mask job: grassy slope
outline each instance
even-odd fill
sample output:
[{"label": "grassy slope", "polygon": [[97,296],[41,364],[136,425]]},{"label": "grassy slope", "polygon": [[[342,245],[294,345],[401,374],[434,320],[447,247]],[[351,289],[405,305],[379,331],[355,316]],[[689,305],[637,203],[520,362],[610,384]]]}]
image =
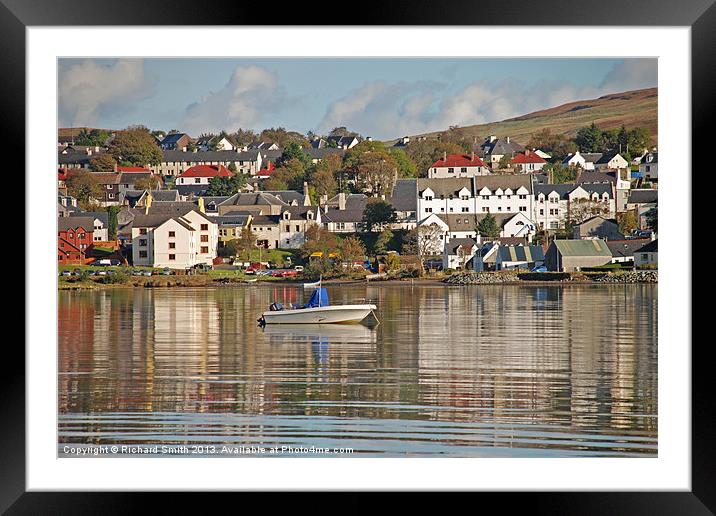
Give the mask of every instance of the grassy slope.
[{"label": "grassy slope", "polygon": [[[606,95],[597,99],[578,101],[499,122],[462,127],[470,134],[484,138],[490,135],[501,137],[509,136],[518,142],[525,144],[534,132],[547,128],[553,132],[574,136],[577,130],[594,122],[602,129],[619,128],[622,124],[629,128],[640,126],[648,128],[656,142],[658,130],[657,119],[657,105],[658,95],[657,88],[646,89]],[[421,136],[434,137],[439,133],[429,133]]]}]

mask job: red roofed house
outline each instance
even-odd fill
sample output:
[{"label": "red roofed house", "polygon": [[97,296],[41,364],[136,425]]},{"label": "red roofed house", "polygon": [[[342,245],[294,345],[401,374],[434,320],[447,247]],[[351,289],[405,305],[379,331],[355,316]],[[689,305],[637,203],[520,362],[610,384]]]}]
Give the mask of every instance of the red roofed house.
[{"label": "red roofed house", "polygon": [[189,168],[177,177],[175,184],[178,185],[205,185],[209,184],[210,180],[215,177],[232,177],[234,174],[223,165],[196,165]]},{"label": "red roofed house", "polygon": [[256,177],[260,179],[264,179],[270,177],[271,175],[275,170],[275,165],[270,161],[268,161],[268,166],[264,168],[262,168],[256,173]]},{"label": "red roofed house", "polygon": [[514,167],[518,171],[524,173],[530,173],[540,171],[548,162],[534,151],[526,150],[522,153],[516,154],[510,161],[510,165]]},{"label": "red roofed house", "polygon": [[85,252],[93,244],[94,221],[91,217],[58,217],[58,264],[84,264]]},{"label": "red roofed house", "polygon": [[66,196],[67,192],[66,181],[68,178],[68,170],[64,168],[58,168],[58,191]]},{"label": "red roofed house", "polygon": [[490,174],[486,164],[477,156],[473,153],[471,154],[454,154],[446,155],[444,152],[442,160],[438,160],[432,164],[428,171],[428,178],[435,178],[472,177]]}]

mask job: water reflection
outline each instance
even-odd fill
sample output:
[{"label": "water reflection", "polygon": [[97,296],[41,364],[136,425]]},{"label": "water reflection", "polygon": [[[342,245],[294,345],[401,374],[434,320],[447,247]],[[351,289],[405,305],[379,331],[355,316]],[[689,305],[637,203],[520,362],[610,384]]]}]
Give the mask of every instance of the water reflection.
[{"label": "water reflection", "polygon": [[338,443],[366,454],[483,456],[656,455],[657,416],[657,288],[649,285],[540,287],[346,286],[328,288],[331,298],[343,303],[367,298],[376,303],[381,324],[374,328],[359,326],[257,326],[256,317],[272,301],[299,303],[305,298],[301,287],[252,285],[240,288],[111,290],[94,292],[59,292],[59,377],[60,443],[184,443]]}]

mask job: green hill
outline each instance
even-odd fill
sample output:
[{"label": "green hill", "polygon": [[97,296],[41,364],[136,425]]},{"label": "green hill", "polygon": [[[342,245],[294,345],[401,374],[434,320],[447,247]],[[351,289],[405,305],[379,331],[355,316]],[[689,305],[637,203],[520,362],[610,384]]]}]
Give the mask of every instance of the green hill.
[{"label": "green hill", "polygon": [[[578,129],[594,122],[602,129],[620,128],[623,124],[628,129],[635,127],[646,127],[651,133],[655,144],[657,140],[658,128],[658,88],[650,88],[606,95],[595,99],[577,101],[498,122],[461,127],[462,131],[471,136],[476,136],[483,139],[491,135],[502,137],[510,136],[513,140],[524,144],[529,141],[533,133],[543,129],[549,129],[554,133],[560,133],[571,137],[575,135]],[[438,132],[412,136],[438,137]]]}]

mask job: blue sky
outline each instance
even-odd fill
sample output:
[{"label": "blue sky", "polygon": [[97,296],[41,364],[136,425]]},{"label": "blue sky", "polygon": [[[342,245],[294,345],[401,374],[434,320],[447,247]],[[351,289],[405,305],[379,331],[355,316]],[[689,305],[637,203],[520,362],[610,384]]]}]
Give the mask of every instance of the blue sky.
[{"label": "blue sky", "polygon": [[198,137],[201,132],[234,131],[240,127],[253,130],[281,126],[291,130],[325,133],[336,126],[345,126],[366,136],[383,139],[465,125],[496,121],[572,101],[592,98],[606,94],[657,85],[657,59],[565,59],[345,58],[258,58],[254,59],[172,58],[147,59],[61,59],[58,63],[59,126],[91,126],[117,129],[140,123],[154,129],[177,129]]}]

